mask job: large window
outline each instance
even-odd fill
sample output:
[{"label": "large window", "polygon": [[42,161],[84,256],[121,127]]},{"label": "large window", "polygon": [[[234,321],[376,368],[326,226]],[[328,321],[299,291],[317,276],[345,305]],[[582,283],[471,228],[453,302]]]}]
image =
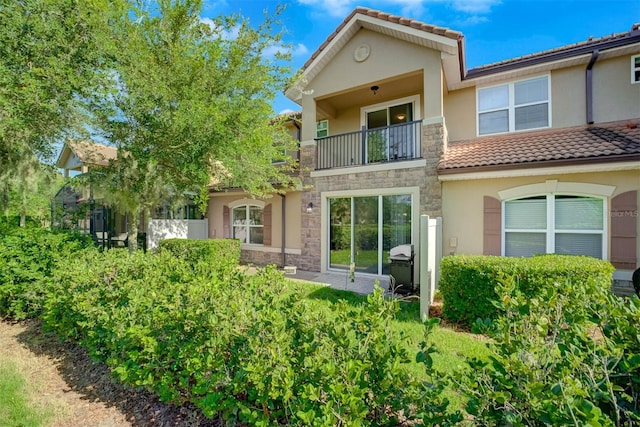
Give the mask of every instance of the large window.
[{"label": "large window", "polygon": [[585,255],[602,259],[605,253],[604,245],[605,213],[604,199],[600,198],[568,195],[555,195],[551,194],[508,201],[504,205],[504,255],[518,257],[549,253],[576,255]]},{"label": "large window", "polygon": [[232,208],[233,238],[238,239],[243,243],[254,244],[263,244],[264,225],[263,224],[263,207],[252,205],[244,205]]},{"label": "large window", "polygon": [[482,135],[524,130],[549,127],[550,123],[549,80],[548,76],[536,78],[502,85],[479,89],[477,93],[478,134]]},{"label": "large window", "polygon": [[631,82],[634,83],[640,83],[640,55],[636,55],[631,57]]}]

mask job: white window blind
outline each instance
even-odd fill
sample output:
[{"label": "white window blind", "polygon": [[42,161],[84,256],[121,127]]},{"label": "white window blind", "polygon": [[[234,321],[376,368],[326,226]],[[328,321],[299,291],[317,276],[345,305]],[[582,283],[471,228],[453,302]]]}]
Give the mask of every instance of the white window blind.
[{"label": "white window blind", "polygon": [[605,227],[605,204],[603,199],[592,197],[550,194],[545,196],[540,196],[509,201],[504,203],[504,255],[518,257],[544,253],[552,253],[576,255],[586,255],[602,259],[604,255]]},{"label": "white window blind", "polygon": [[506,202],[505,217],[505,227],[508,229],[531,229],[546,230],[547,208],[547,202],[545,197],[538,199],[523,199]]},{"label": "white window blind", "polygon": [[550,126],[549,77],[546,76],[492,87],[478,89],[477,94],[478,128],[478,134],[480,135],[549,127]]}]

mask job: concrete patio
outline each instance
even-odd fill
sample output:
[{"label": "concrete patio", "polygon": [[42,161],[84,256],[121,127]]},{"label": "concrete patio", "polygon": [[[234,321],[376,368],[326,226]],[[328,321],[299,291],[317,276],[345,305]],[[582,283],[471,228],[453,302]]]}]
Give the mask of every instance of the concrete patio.
[{"label": "concrete patio", "polygon": [[348,272],[331,272],[325,273],[297,270],[295,274],[286,274],[285,277],[292,279],[313,282],[326,285],[339,290],[345,290],[355,292],[361,294],[369,294],[373,292],[375,280],[378,280],[380,287],[388,291],[389,287],[389,276],[376,276],[356,273],[353,282],[350,281]]}]

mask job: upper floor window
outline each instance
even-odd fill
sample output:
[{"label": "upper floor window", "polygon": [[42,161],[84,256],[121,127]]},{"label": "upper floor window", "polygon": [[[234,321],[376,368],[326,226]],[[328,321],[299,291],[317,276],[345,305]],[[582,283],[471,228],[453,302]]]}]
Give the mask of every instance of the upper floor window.
[{"label": "upper floor window", "polygon": [[478,135],[483,135],[531,129],[550,127],[550,109],[549,76],[544,76],[537,78],[496,86],[478,89],[477,94],[478,128]]},{"label": "upper floor window", "polygon": [[640,55],[636,55],[631,57],[631,82],[634,83],[640,83]]},{"label": "upper floor window", "polygon": [[566,195],[549,194],[507,201],[504,204],[504,255],[518,257],[549,253],[572,255],[585,255],[602,259],[605,253],[605,206],[603,198]]},{"label": "upper floor window", "polygon": [[263,244],[264,229],[263,220],[263,208],[255,205],[243,205],[232,208],[233,238],[240,240],[241,243],[258,244]]},{"label": "upper floor window", "polygon": [[322,120],[317,122],[317,132],[316,137],[319,138],[326,137],[329,135],[328,130],[328,120]]}]

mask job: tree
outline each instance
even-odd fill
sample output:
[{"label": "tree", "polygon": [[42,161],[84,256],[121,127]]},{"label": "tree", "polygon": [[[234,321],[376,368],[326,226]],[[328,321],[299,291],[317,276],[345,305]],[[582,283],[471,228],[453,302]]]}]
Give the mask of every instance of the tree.
[{"label": "tree", "polygon": [[47,225],[51,216],[50,209],[51,201],[62,184],[64,178],[54,167],[39,162],[35,157],[26,159],[19,163],[19,168],[15,174],[9,175],[4,174],[0,179],[0,185],[3,189],[2,208],[2,213],[7,220],[14,217],[19,217],[19,227],[25,227],[27,218],[37,221],[43,227]]},{"label": "tree", "polygon": [[102,54],[100,32],[107,28],[104,10],[108,0],[81,1],[77,0],[0,0],[0,105],[0,168],[4,173],[11,174],[22,169],[35,158],[46,159],[52,156],[55,143],[65,136],[79,132],[82,128],[80,101],[103,76],[97,72],[104,64],[106,56]]},{"label": "tree", "polygon": [[[264,51],[280,42],[280,35],[272,35],[273,22],[268,16],[260,27],[253,29],[247,21],[236,16],[205,20],[201,17],[202,5],[200,0],[161,0],[155,3],[140,2],[129,6],[112,26],[113,54],[115,58],[109,95],[94,97],[90,106],[103,137],[118,147],[119,157],[104,173],[112,173],[115,178],[100,180],[109,194],[122,193],[121,200],[128,200],[127,206],[132,216],[148,204],[140,189],[146,185],[151,170],[156,180],[170,185],[176,195],[188,191],[198,193],[204,201],[210,186],[241,188],[255,195],[264,195],[292,184],[291,167],[274,167],[272,159],[282,159],[284,152],[292,149],[292,141],[281,123],[273,123],[273,113],[270,103],[276,93],[285,87],[288,69],[278,64],[285,56],[268,57]],[[125,174],[130,185],[122,185]]]}]

